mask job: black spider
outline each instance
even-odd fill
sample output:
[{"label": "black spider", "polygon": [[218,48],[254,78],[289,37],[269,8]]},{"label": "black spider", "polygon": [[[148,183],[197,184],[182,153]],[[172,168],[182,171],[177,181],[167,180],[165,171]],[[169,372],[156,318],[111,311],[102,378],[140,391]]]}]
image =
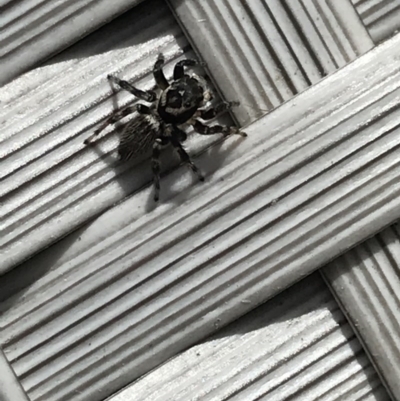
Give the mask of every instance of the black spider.
[{"label": "black spider", "polygon": [[204,120],[209,120],[239,104],[235,102],[223,102],[214,107],[202,109],[212,97],[204,79],[194,74],[186,75],[183,68],[197,65],[196,60],[186,59],[178,62],[174,67],[173,80],[171,84],[166,79],[162,69],[164,62],[164,57],[160,53],[153,69],[153,73],[157,86],[162,90],[158,96],[154,91],[144,91],[137,88],[125,81],[111,75],[107,78],[140,99],[153,104],[149,106],[138,104],[115,111],[92,135],[84,141],[86,145],[107,126],[116,122],[131,113],[138,112],[139,116],[126,124],[123,128],[118,152],[121,159],[127,159],[135,155],[146,153],[152,149],[152,168],[154,176],[154,200],[158,202],[160,186],[160,164],[159,160],[160,150],[165,146],[171,144],[177,151],[183,163],[187,164],[202,182],[203,177],[184,149],[181,143],[188,137],[182,129],[182,125],[192,125],[195,131],[203,135],[209,135],[221,133],[225,136],[233,134],[238,134],[244,137],[246,134],[235,127],[216,125],[210,127],[199,121],[199,117]]}]

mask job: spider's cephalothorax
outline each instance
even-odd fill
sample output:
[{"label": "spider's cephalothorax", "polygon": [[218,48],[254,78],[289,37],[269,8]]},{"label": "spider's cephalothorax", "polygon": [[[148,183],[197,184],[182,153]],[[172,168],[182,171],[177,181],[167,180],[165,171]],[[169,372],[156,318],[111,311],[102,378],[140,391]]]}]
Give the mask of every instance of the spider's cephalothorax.
[{"label": "spider's cephalothorax", "polygon": [[201,86],[199,80],[193,77],[184,76],[171,84],[168,88],[164,90],[161,94],[158,102],[157,111],[159,115],[166,123],[175,124],[182,124],[187,122],[195,113],[200,107],[204,106],[204,101],[205,89]]},{"label": "spider's cephalothorax", "polygon": [[208,120],[238,104],[237,102],[223,102],[214,107],[205,108],[206,103],[213,98],[204,79],[194,74],[189,75],[184,73],[184,68],[197,65],[195,60],[187,59],[180,61],[175,65],[172,84],[168,82],[162,70],[164,58],[160,53],[153,69],[153,73],[157,86],[161,91],[157,97],[155,91],[143,91],[116,77],[109,75],[108,79],[115,83],[120,87],[128,91],[140,99],[151,103],[151,105],[137,104],[117,111],[111,116],[95,131],[93,135],[85,140],[86,145],[107,126],[116,122],[131,113],[139,112],[138,118],[133,119],[124,126],[120,139],[119,152],[120,159],[127,159],[138,154],[145,153],[152,149],[152,165],[155,189],[154,200],[158,201],[160,186],[159,180],[160,170],[159,156],[161,148],[167,145],[172,145],[178,153],[183,163],[187,164],[201,181],[204,179],[185,151],[181,143],[186,140],[186,134],[182,129],[187,124],[192,125],[195,131],[203,135],[209,135],[221,133],[225,136],[236,134],[247,136],[236,127],[216,125],[209,127],[197,119]]}]

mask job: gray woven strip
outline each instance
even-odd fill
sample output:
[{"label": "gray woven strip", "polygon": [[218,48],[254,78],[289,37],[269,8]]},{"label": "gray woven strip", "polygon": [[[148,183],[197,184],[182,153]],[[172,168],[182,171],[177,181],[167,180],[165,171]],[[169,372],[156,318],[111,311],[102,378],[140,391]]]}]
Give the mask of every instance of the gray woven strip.
[{"label": "gray woven strip", "polygon": [[217,86],[227,100],[240,100],[241,106],[233,112],[241,125],[248,124],[337,69],[372,48],[373,44],[349,0],[282,0],[219,0],[215,1],[181,0],[169,0],[170,5],[186,32],[194,47],[207,63],[209,72]]},{"label": "gray woven strip", "polygon": [[400,178],[400,165],[398,157],[400,113],[398,109],[400,37],[395,37],[246,128],[249,135],[245,140],[230,138],[214,153],[203,154],[195,160],[206,174],[207,181],[201,186],[180,168],[166,176],[164,186],[176,186],[164,196],[164,202],[155,209],[143,210],[151,194],[150,188],[145,188],[105,213],[90,225],[55,245],[8,274],[1,283],[0,293],[12,295],[9,283],[32,282],[18,299],[5,299],[2,304],[4,311],[0,320],[9,358],[32,398],[59,399],[79,390],[77,401],[98,393],[104,396],[128,383],[167,359],[257,306],[346,250],[393,222],[400,213],[399,190],[392,185]]},{"label": "gray woven strip", "polygon": [[387,394],[355,335],[331,294],[318,275],[314,274],[205,340],[178,355],[113,396],[110,401],[144,400],[149,401],[202,401],[211,399],[217,401],[281,400],[328,401],[354,400],[363,401],[390,401]]},{"label": "gray woven strip", "polygon": [[0,85],[4,85],[11,80],[69,46],[138,3],[143,0],[69,0],[59,1],[37,0],[20,0],[0,5]]},{"label": "gray woven strip", "polygon": [[366,349],[392,396],[392,400],[400,400],[400,386],[398,378],[400,377],[400,272],[400,234],[399,229],[396,224],[337,259],[321,270],[332,288],[336,296],[361,339]]},{"label": "gray woven strip", "polygon": [[400,27],[400,0],[352,0],[352,2],[359,14],[364,24],[368,30],[372,38],[376,44],[388,38],[397,33]]},{"label": "gray woven strip", "polygon": [[16,377],[14,372],[12,368],[9,364],[3,352],[0,347],[0,401],[30,401],[26,394],[22,388],[20,383]]}]

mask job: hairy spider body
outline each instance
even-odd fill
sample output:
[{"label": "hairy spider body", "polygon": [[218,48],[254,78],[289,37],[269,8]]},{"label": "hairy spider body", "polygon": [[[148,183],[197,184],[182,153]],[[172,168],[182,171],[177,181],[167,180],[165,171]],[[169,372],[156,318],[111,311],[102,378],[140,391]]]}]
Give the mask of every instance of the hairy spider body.
[{"label": "hairy spider body", "polygon": [[[118,153],[121,160],[127,160],[136,156],[148,153],[152,148],[153,144],[159,136],[161,136],[163,132],[163,124],[157,116],[153,115],[143,115],[139,114],[137,117],[131,120],[124,126],[119,139]],[[137,133],[143,133],[140,135]]]},{"label": "hairy spider body", "polygon": [[180,157],[181,161],[185,164],[197,175],[200,180],[205,180],[184,149],[181,143],[185,141],[187,136],[183,129],[185,125],[192,125],[195,131],[203,135],[210,135],[221,133],[225,136],[236,134],[246,137],[246,134],[235,127],[216,125],[209,127],[197,119],[209,120],[237,105],[237,102],[223,102],[214,107],[203,109],[207,102],[212,99],[212,94],[208,89],[204,79],[194,74],[190,75],[184,73],[184,67],[196,66],[197,61],[188,59],[180,61],[174,66],[173,82],[169,83],[163,72],[164,58],[160,53],[153,69],[153,73],[157,86],[161,91],[158,97],[154,91],[143,91],[133,86],[128,82],[109,74],[108,79],[140,99],[153,104],[149,106],[140,103],[114,112],[91,136],[85,140],[85,144],[89,144],[105,127],[118,121],[127,115],[138,112],[138,117],[130,121],[125,125],[121,134],[118,150],[120,158],[125,160],[136,155],[146,153],[152,150],[152,167],[154,179],[154,201],[159,200],[160,180],[160,166],[159,157],[161,149],[168,145],[172,145]]}]

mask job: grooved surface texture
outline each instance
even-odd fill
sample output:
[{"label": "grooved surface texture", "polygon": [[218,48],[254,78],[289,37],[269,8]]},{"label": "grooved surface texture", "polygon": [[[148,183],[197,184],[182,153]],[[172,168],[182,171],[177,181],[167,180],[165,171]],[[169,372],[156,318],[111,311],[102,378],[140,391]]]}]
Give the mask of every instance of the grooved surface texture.
[{"label": "grooved surface texture", "polygon": [[400,371],[400,233],[398,225],[393,225],[376,236],[360,245],[334,261],[321,270],[331,286],[338,300],[343,307],[363,342],[370,356],[381,375],[394,400],[400,400],[400,386],[399,381]]},{"label": "grooved surface texture", "polygon": [[[0,273],[6,271],[100,213],[150,181],[151,177],[149,164],[139,165],[132,169],[132,163],[117,166],[115,150],[117,144],[115,135],[99,141],[103,146],[88,149],[83,144],[83,139],[90,135],[96,125],[116,107],[126,105],[133,97],[123,92],[111,100],[112,90],[105,77],[109,73],[118,74],[143,88],[150,88],[154,84],[150,72],[158,52],[162,50],[170,63],[166,69],[170,74],[172,63],[188,49],[187,42],[163,1],[148,0],[43,66],[0,89],[0,101],[6,105],[0,112],[2,135],[0,141],[0,156],[2,163],[0,174],[0,252],[4,255]],[[317,8],[307,5],[314,13],[310,19],[301,18],[303,30],[315,32],[312,19],[317,19],[320,33],[309,36],[310,43],[323,41],[318,51],[320,62],[331,72],[372,45],[367,34],[357,24],[357,18],[350,13],[338,11],[340,7],[346,9],[347,1],[341,0],[335,3],[335,9],[322,2]],[[274,36],[263,42],[258,35],[258,41],[275,53],[280,54],[280,62],[291,65],[293,55],[284,47],[279,47],[284,42],[272,40]],[[345,15],[353,31],[346,36],[344,26],[328,18],[325,27],[317,17],[319,9],[328,16]],[[189,153],[196,154],[219,137],[197,137],[188,144]],[[275,4],[270,11],[275,10],[287,24],[281,27],[293,33],[293,45],[299,42],[300,31],[296,31],[279,5]],[[229,77],[230,73],[222,59],[221,64],[210,70],[217,82],[219,74]],[[283,82],[277,74],[264,81],[270,89]],[[254,86],[241,86],[240,100],[251,95]],[[243,49],[245,57],[248,46],[245,40],[236,49]],[[240,31],[250,29],[250,22],[247,17],[247,22]],[[306,68],[306,61],[299,57],[298,62]],[[245,7],[232,2],[239,11]],[[253,2],[251,7],[262,7],[258,2]],[[329,44],[331,51],[321,52]],[[240,108],[234,111],[237,117],[241,112]],[[328,30],[329,22],[336,29]],[[293,69],[293,78],[299,75]],[[221,163],[221,157],[215,162]],[[227,16],[226,21],[233,21]]]},{"label": "grooved surface texture", "polygon": [[[154,86],[151,71],[158,52],[162,50],[168,62],[166,72],[171,75],[172,64],[184,53],[187,43],[167,6],[161,1],[150,0],[141,4],[53,60],[47,65],[37,69],[0,89],[0,102],[6,106],[0,109],[1,136],[0,141],[0,252],[2,260],[0,274],[6,271],[95,216],[151,180],[151,170],[148,163],[132,169],[132,163],[118,164],[116,155],[117,135],[102,134],[95,146],[87,147],[82,143],[101,121],[115,109],[133,101],[133,96],[128,93],[120,92],[112,98],[112,89],[106,79],[107,73],[114,73],[124,78],[130,79],[143,89]],[[217,138],[204,138],[196,147],[203,147]]]},{"label": "grooved surface texture", "polygon": [[147,187],[106,212],[90,224],[5,275],[0,282],[1,306],[0,322],[2,343],[7,356],[33,401],[67,400],[73,392],[76,401],[105,395],[119,388],[257,306],[346,250],[390,224],[400,215],[400,190],[394,184],[400,179],[400,162],[398,157],[400,113],[400,36],[388,41],[246,128],[249,137],[244,140],[233,138],[195,158],[208,179],[200,186],[181,167],[163,179],[167,191],[161,204],[155,209],[142,210],[152,192]]},{"label": "grooved surface texture", "polygon": [[0,3],[0,85],[3,85],[23,72],[39,64],[52,55],[62,50],[113,18],[139,3],[141,0],[47,0],[7,0]]},{"label": "grooved surface texture", "polygon": [[22,388],[20,383],[6,358],[1,349],[0,350],[0,401],[30,401]]},{"label": "grooved surface texture", "polygon": [[210,74],[227,100],[240,100],[242,106],[235,110],[235,116],[241,124],[247,124],[318,81],[324,76],[333,72],[366,51],[372,48],[373,44],[349,0],[218,0],[214,1],[182,0],[167,0],[171,6],[198,52],[207,63]]},{"label": "grooved surface texture", "polygon": [[363,22],[375,43],[378,43],[397,33],[400,27],[400,0],[352,0],[352,2],[356,8]]},{"label": "grooved surface texture", "polygon": [[279,401],[344,401],[390,401],[388,396],[355,335],[319,275],[313,275],[248,314],[219,332],[214,336],[182,353],[112,397],[109,401],[130,401],[135,400],[158,401],[204,401],[209,400],[254,401],[258,400]]}]

